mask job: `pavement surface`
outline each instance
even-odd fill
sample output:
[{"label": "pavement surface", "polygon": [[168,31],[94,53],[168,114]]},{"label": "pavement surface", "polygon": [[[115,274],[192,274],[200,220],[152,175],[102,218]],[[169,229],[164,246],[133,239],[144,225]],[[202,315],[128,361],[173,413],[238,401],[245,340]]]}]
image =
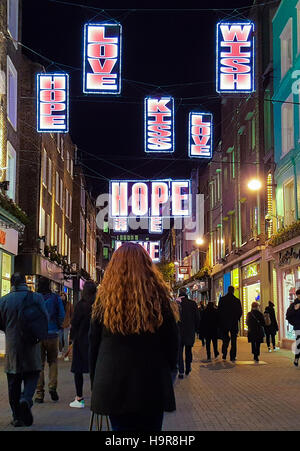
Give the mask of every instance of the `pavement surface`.
[{"label": "pavement surface", "polygon": [[[176,379],[175,386],[177,408],[175,412],[165,414],[163,430],[168,431],[300,431],[300,368],[293,366],[293,353],[284,349],[268,354],[266,344],[263,344],[259,365],[253,362],[249,344],[245,338],[238,338],[238,361],[234,364],[220,360],[207,363],[206,354],[199,340],[197,340],[193,352],[192,372],[182,380]],[[75,398],[73,376],[70,372],[71,362],[59,361],[59,380],[58,391],[60,398],[57,403],[52,402],[47,392],[44,404],[33,405],[34,425],[26,428],[14,428],[9,425],[11,414],[8,401],[6,376],[3,371],[4,361],[0,357],[0,431],[88,431],[90,416],[90,397],[89,376],[85,374],[84,391],[86,405],[84,409],[69,408],[69,403]],[[222,345],[219,340],[219,350]]]}]

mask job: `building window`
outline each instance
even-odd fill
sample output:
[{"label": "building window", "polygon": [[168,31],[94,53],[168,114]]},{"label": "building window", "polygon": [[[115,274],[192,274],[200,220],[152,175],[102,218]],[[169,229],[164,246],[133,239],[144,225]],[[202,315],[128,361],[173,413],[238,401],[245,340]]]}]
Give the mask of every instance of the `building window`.
[{"label": "building window", "polygon": [[74,163],[72,158],[70,161],[71,167],[71,171],[70,169],[72,179],[74,175]]},{"label": "building window", "polygon": [[40,205],[40,213],[39,230],[39,237],[47,236],[46,235],[46,223],[45,225],[46,218],[45,211]]},{"label": "building window", "polygon": [[7,141],[7,167],[6,180],[9,181],[9,188],[7,192],[7,196],[13,200],[15,200],[16,184],[16,152],[15,150],[9,141]]},{"label": "building window", "polygon": [[70,222],[72,222],[72,197],[73,196],[69,195],[69,217],[68,215]]},{"label": "building window", "polygon": [[47,214],[47,222],[46,239],[46,244],[49,246],[51,242],[51,219],[50,215]]},{"label": "building window", "polygon": [[42,158],[42,183],[46,188],[47,186],[47,154],[45,149],[43,149]]},{"label": "building window", "polygon": [[58,244],[58,227],[57,223],[55,223],[54,232],[54,245],[57,246]]},{"label": "building window", "polygon": [[295,222],[296,215],[295,204],[295,188],[294,179],[290,180],[284,184],[283,188],[284,204],[284,225],[285,227]]},{"label": "building window", "polygon": [[60,179],[60,208],[63,209],[63,181],[64,180]]},{"label": "building window", "polygon": [[[81,206],[84,211],[85,209],[85,190],[83,185],[81,185]],[[82,181],[81,182],[82,184]]]},{"label": "building window", "polygon": [[292,94],[287,98],[285,103],[283,103],[281,112],[282,130],[282,157],[286,154],[292,149],[294,148],[294,109],[293,98]]},{"label": "building window", "polygon": [[52,162],[50,158],[48,158],[48,190],[51,195],[52,193]]},{"label": "building window", "polygon": [[[18,17],[19,1],[17,0],[7,0],[7,27],[8,31],[13,39],[18,42]],[[17,48],[17,44],[18,43],[14,42],[15,47]]]},{"label": "building window", "polygon": [[61,255],[62,252],[62,230],[59,226],[58,244],[58,250]]},{"label": "building window", "polygon": [[7,55],[7,115],[8,119],[15,130],[17,130],[17,97],[18,99],[17,91],[18,93],[17,84],[17,72],[12,62]]},{"label": "building window", "polygon": [[69,151],[66,152],[67,166],[67,171],[70,172],[70,156]]},{"label": "building window", "polygon": [[292,45],[292,18],[290,18],[285,27],[280,37],[281,43],[281,78],[283,78],[288,71],[292,66],[293,62]]},{"label": "building window", "polygon": [[59,182],[59,175],[57,171],[56,173],[56,186],[55,199],[57,204],[59,204],[60,197],[59,196],[59,185],[60,187]]},{"label": "building window", "polygon": [[72,239],[68,238],[68,262],[70,265],[71,261],[71,240]]},{"label": "building window", "polygon": [[108,247],[103,247],[103,258],[107,260],[109,257]]},{"label": "building window", "polygon": [[69,193],[67,189],[66,188],[65,197],[65,211],[66,217],[70,217],[68,216],[69,212]]}]

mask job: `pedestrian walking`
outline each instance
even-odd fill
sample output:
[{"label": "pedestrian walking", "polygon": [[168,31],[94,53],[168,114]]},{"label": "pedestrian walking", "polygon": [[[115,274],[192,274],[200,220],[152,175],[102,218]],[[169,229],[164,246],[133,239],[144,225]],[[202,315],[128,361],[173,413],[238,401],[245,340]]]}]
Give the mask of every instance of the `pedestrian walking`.
[{"label": "pedestrian walking", "polygon": [[219,355],[218,348],[218,342],[219,320],[219,315],[218,310],[214,302],[209,301],[206,308],[203,312],[202,317],[200,323],[200,327],[201,333],[205,339],[207,356],[207,359],[210,363],[211,359],[211,341],[213,345],[214,355],[216,359]]},{"label": "pedestrian walking", "polygon": [[265,323],[263,314],[259,310],[259,303],[255,301],[251,304],[251,311],[247,313],[246,322],[248,329],[248,342],[251,343],[251,347],[255,362],[259,363],[260,347],[261,343],[263,343],[265,333],[264,331]]},{"label": "pedestrian walking", "polygon": [[63,347],[61,349],[64,360],[65,361],[69,361],[69,358],[67,354],[68,353],[69,341],[69,336],[70,332],[71,322],[73,316],[74,310],[72,303],[68,300],[67,296],[64,292],[64,300],[62,297],[62,301],[64,306],[65,313],[65,317],[62,326]]},{"label": "pedestrian walking", "polygon": [[[62,353],[64,346],[64,331],[62,327],[59,331],[59,347],[58,358],[62,357],[63,353]],[[65,312],[65,307],[67,300],[67,296],[65,292],[61,292],[60,294],[60,298],[61,298],[63,304],[64,310]]]},{"label": "pedestrian walking", "polygon": [[272,352],[271,347],[271,342],[272,340],[273,351],[277,351],[279,348],[276,347],[276,338],[275,338],[278,331],[279,330],[275,312],[274,305],[272,301],[269,301],[268,305],[265,309],[264,314],[265,326],[264,326],[266,338],[267,348],[268,346],[268,352]]},{"label": "pedestrian walking", "polygon": [[83,374],[89,373],[89,368],[88,355],[89,347],[88,336],[90,325],[92,306],[95,300],[97,289],[96,284],[92,281],[89,280],[85,282],[81,296],[81,300],[76,305],[71,325],[70,336],[70,341],[73,345],[73,353],[71,371],[74,375],[74,379],[76,391],[76,397],[69,405],[70,407],[79,408],[85,408],[85,403],[83,395]]},{"label": "pedestrian walking", "polygon": [[[181,299],[180,304],[180,310],[179,333],[180,340],[179,343],[179,355],[178,360],[179,374],[178,376],[181,380],[184,376],[184,371],[187,376],[191,372],[192,354],[192,348],[194,344],[195,340],[195,333],[200,330],[200,317],[196,302],[188,298],[186,288],[180,288],[179,295]],[[184,360],[184,352],[185,354],[185,363]]]},{"label": "pedestrian walking", "polygon": [[59,397],[57,392],[58,376],[58,363],[57,363],[59,343],[59,331],[62,327],[65,315],[63,304],[61,298],[55,293],[50,290],[50,279],[41,276],[38,283],[38,292],[42,294],[45,306],[48,313],[48,334],[46,339],[41,341],[41,350],[42,368],[38,382],[35,399],[36,403],[44,403],[45,385],[45,377],[44,372],[46,359],[49,366],[49,381],[48,385],[50,397],[54,401],[58,401]]},{"label": "pedestrian walking", "polygon": [[[171,300],[170,303],[174,316],[176,322],[177,328],[177,334],[178,342],[179,344],[180,336],[179,326],[180,316],[180,307],[179,302],[176,301],[178,300]],[[174,383],[176,379],[178,372],[178,363],[177,363],[176,367],[177,368],[172,371],[172,382]]]},{"label": "pedestrian walking", "polygon": [[[7,375],[9,400],[13,418],[11,424],[16,427],[29,426],[33,424],[33,416],[31,410],[33,404],[32,400],[36,387],[42,366],[40,348],[39,343],[30,343],[26,341],[22,335],[19,320],[24,304],[28,302],[30,306],[34,304],[44,319],[45,325],[45,334],[48,316],[42,296],[36,293],[31,292],[26,284],[25,276],[20,273],[14,273],[11,278],[11,292],[0,299],[0,330],[4,331],[6,339],[5,346],[5,371]],[[23,384],[23,392],[21,393],[22,382]]]},{"label": "pedestrian walking", "polygon": [[229,285],[228,289],[228,293],[220,299],[218,307],[222,337],[223,341],[222,348],[222,355],[223,361],[226,361],[228,348],[230,342],[231,342],[230,357],[231,362],[235,362],[237,353],[237,338],[239,327],[239,321],[242,315],[242,311],[241,302],[238,298],[234,296],[234,287]]},{"label": "pedestrian walking", "polygon": [[[202,316],[205,310],[205,305],[203,301],[200,301],[199,305],[198,303],[198,308],[200,320],[201,323]],[[200,329],[198,335],[199,340],[201,340],[203,348],[205,345],[205,338],[202,333],[201,328]]]},{"label": "pedestrian walking", "polygon": [[164,411],[174,411],[176,407],[171,372],[176,369],[178,347],[177,326],[170,303],[171,294],[160,273],[143,247],[134,243],[124,243],[113,255],[106,270],[93,307],[90,334],[90,373],[92,386],[91,409],[93,413],[100,415],[109,415],[113,431],[161,431]]},{"label": "pedestrian walking", "polygon": [[294,365],[298,367],[300,355],[300,290],[299,288],[296,292],[296,298],[293,303],[291,303],[286,313],[286,320],[293,326],[295,334],[296,340],[295,347],[296,345],[295,352]]}]

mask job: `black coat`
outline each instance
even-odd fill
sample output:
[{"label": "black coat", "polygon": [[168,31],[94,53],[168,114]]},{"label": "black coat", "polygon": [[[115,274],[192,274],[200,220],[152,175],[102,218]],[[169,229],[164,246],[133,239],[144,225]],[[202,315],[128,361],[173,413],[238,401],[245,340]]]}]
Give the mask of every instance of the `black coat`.
[{"label": "black coat", "polygon": [[173,314],[169,312],[164,315],[164,322],[156,333],[145,333],[129,335],[113,334],[97,321],[92,321],[89,335],[90,349],[90,372],[92,387],[91,410],[98,414],[114,414],[118,415],[132,413],[146,413],[166,411],[174,411],[176,407],[171,372],[176,369],[178,350],[178,330]]},{"label": "black coat", "polygon": [[201,317],[200,328],[200,335],[204,337],[205,338],[209,337],[214,338],[218,338],[219,332],[219,313],[217,308],[215,308],[211,309],[207,307],[202,313]]},{"label": "black coat", "polygon": [[71,323],[70,335],[70,339],[73,343],[73,355],[72,359],[71,372],[76,373],[89,373],[89,360],[88,362],[89,346],[88,336],[90,325],[92,303],[87,301],[81,300],[76,305]]},{"label": "black coat", "polygon": [[276,318],[274,307],[270,306],[269,306],[265,308],[265,312],[263,313],[267,313],[270,315],[271,323],[269,326],[265,325],[265,330],[267,334],[273,334],[275,335],[278,330],[278,324]]},{"label": "black coat", "polygon": [[178,325],[179,327],[181,344],[189,346],[193,346],[195,341],[195,333],[199,331],[200,327],[200,314],[195,301],[191,300],[187,297],[183,297],[179,305],[180,315],[180,320]]},{"label": "black coat", "polygon": [[286,315],[286,319],[294,328],[295,331],[300,330],[300,309],[296,310],[295,310],[294,306],[300,302],[297,298],[289,307],[287,310]]},{"label": "black coat", "polygon": [[242,315],[242,310],[241,301],[232,294],[228,293],[220,299],[218,307],[219,314],[220,320],[220,324],[223,331],[228,331],[230,330],[235,333],[238,333],[238,324],[240,319]]},{"label": "black coat", "polygon": [[246,319],[246,323],[248,327],[248,342],[258,342],[262,343],[264,338],[265,333],[264,330],[265,323],[263,314],[258,310],[251,310],[247,315]]}]

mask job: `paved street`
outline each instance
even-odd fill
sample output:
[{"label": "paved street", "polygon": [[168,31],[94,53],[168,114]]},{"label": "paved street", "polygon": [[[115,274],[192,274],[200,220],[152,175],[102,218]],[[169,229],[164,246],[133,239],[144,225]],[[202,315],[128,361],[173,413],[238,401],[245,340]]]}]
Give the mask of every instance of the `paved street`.
[{"label": "paved street", "polygon": [[[249,351],[250,347],[245,338],[240,338],[238,345],[238,359],[237,364],[225,363],[221,361],[210,363],[205,363],[205,353],[198,339],[194,351],[194,358],[192,372],[189,376],[182,380],[177,380],[175,384],[177,404],[177,412],[165,414],[164,431],[190,431],[194,430],[209,431],[235,431],[242,430],[246,431],[265,430],[300,430],[300,368],[295,368],[293,364],[293,354],[289,351],[283,350],[273,353],[266,353],[266,344],[262,345],[261,361],[258,365],[252,363],[252,356]],[[85,379],[86,409],[72,409],[68,405],[74,396],[74,386],[69,362],[60,362],[59,369],[59,386],[58,390],[60,397],[59,403],[53,403],[47,394],[44,405],[34,405],[33,412],[35,419],[34,425],[29,428],[14,428],[9,425],[10,417],[10,410],[8,405],[6,379],[3,370],[3,359],[0,359],[0,431],[16,430],[54,431],[83,431],[88,429],[90,412],[89,408],[90,396],[88,375]]]}]

